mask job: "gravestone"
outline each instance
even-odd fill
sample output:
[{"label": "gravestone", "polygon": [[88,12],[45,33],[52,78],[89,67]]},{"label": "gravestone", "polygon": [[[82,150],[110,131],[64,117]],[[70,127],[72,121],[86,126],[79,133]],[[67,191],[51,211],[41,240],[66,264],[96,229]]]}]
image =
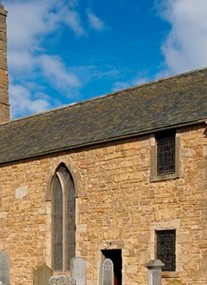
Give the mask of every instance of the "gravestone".
[{"label": "gravestone", "polygon": [[161,285],[161,276],[162,268],[164,267],[164,263],[157,259],[158,260],[150,260],[146,265],[146,266],[148,270],[148,285]]},{"label": "gravestone", "polygon": [[86,267],[85,260],[83,258],[79,257],[75,257],[71,259],[70,267],[71,269],[72,278],[76,281],[76,285],[85,285],[86,283]]},{"label": "gravestone", "polygon": [[44,264],[40,266],[35,270],[34,274],[34,278],[33,285],[44,285],[48,284],[48,281],[49,279],[52,275],[52,270],[45,264]]},{"label": "gravestone", "polygon": [[106,258],[106,260],[105,258],[102,264],[101,271],[101,285],[114,285],[114,276],[113,263],[111,259]]},{"label": "gravestone", "polygon": [[[49,280],[49,285],[76,285],[76,284],[75,280],[70,277],[64,275],[60,275],[58,276],[52,276]],[[48,284],[47,282],[46,284]]]},{"label": "gravestone", "polygon": [[9,276],[10,264],[9,259],[6,252],[3,250],[1,251],[0,252],[0,280],[2,283],[2,285],[10,285],[10,280]]}]

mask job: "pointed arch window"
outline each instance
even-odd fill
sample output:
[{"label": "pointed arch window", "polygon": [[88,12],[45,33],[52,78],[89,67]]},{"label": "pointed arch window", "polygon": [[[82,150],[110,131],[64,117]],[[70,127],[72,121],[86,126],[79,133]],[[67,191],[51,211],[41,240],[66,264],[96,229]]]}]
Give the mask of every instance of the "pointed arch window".
[{"label": "pointed arch window", "polygon": [[75,255],[75,191],[74,182],[72,176],[67,168],[64,164],[61,164],[56,171],[53,179],[52,188],[52,252],[52,266],[54,271],[65,271],[69,270],[70,265],[70,261]]}]

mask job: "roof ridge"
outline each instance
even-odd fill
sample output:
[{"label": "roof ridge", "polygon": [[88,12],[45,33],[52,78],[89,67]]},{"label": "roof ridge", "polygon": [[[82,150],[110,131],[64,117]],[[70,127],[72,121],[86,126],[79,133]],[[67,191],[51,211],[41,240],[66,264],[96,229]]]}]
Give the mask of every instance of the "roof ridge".
[{"label": "roof ridge", "polygon": [[207,120],[207,69],[203,69],[180,74],[172,77],[158,80],[112,93],[112,94],[76,103],[71,104],[67,106],[26,117],[2,124],[0,128],[0,164],[20,160],[51,153],[74,149],[78,147],[84,147],[100,143],[106,143],[116,139],[123,139],[130,138],[135,135],[139,136],[151,132],[156,132],[162,129],[173,128],[180,128],[189,125],[201,124]]},{"label": "roof ridge", "polygon": [[157,79],[137,85],[116,91],[111,93],[105,94],[95,97],[83,100],[77,102],[73,102],[66,105],[62,106],[52,109],[43,111],[38,113],[23,117],[15,119],[13,119],[10,121],[5,122],[1,124],[0,123],[0,127],[2,125],[14,123],[23,120],[27,120],[34,117],[45,115],[56,112],[76,106],[87,104],[93,101],[97,101],[105,99],[107,97],[112,97],[116,95],[116,94],[120,94],[133,89],[137,89],[142,88],[145,86],[153,85],[154,84],[176,78],[178,78],[207,70],[207,67],[203,68],[202,68],[184,72],[179,74],[172,75],[170,76]]}]

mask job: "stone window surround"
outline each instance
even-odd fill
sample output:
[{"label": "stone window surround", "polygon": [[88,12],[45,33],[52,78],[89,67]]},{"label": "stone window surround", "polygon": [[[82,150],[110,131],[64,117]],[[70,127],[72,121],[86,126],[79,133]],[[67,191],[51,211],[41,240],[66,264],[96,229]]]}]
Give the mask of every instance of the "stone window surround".
[{"label": "stone window surround", "polygon": [[157,175],[157,151],[155,133],[151,138],[151,143],[150,141],[151,146],[150,159],[150,181],[153,182],[167,180],[179,178],[180,174],[180,158],[179,160],[180,154],[180,139],[179,134],[176,130],[175,141],[175,173],[169,174]]},{"label": "stone window surround", "polygon": [[159,222],[153,223],[150,227],[150,239],[151,237],[150,244],[150,259],[152,260],[156,259],[156,247],[157,249],[156,242],[156,231],[167,230],[175,230],[176,232],[176,252],[175,250],[176,258],[176,271],[163,271],[162,273],[162,277],[165,278],[169,278],[174,277],[172,278],[179,276],[180,268],[180,261],[179,263],[180,257],[180,220],[178,219],[174,219],[176,220],[172,220],[163,222]]}]

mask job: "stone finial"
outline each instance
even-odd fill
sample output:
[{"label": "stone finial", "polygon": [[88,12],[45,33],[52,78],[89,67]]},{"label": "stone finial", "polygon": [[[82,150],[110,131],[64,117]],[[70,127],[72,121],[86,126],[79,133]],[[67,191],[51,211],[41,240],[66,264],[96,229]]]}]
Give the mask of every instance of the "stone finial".
[{"label": "stone finial", "polygon": [[145,266],[149,269],[153,269],[151,268],[156,269],[162,269],[162,268],[164,265],[164,263],[158,259],[154,260],[150,260]]},{"label": "stone finial", "polygon": [[158,260],[150,260],[145,266],[147,267],[148,271],[148,285],[161,285],[161,275],[162,269],[164,265],[165,264],[161,261],[157,259]]}]

